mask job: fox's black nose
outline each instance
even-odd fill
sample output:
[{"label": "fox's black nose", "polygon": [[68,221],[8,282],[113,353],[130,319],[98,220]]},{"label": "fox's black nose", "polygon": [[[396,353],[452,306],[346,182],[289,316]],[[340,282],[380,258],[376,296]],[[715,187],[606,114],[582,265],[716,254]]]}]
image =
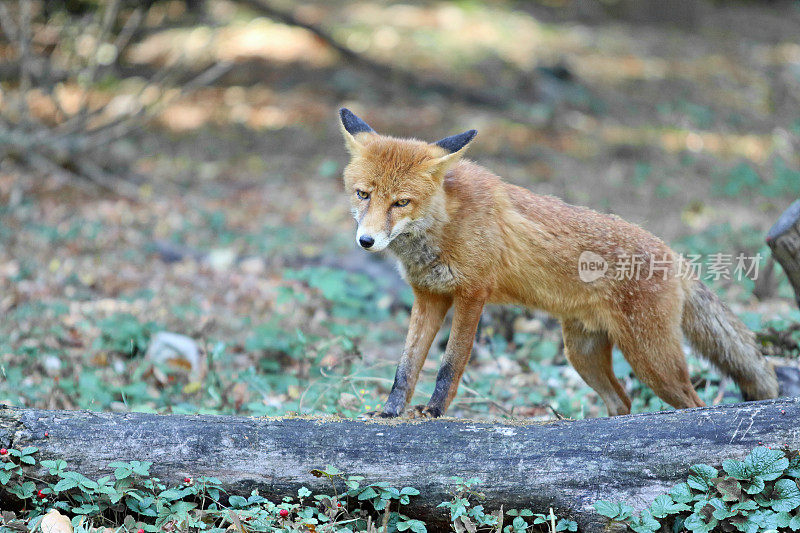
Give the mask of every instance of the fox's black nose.
[{"label": "fox's black nose", "polygon": [[366,235],[364,235],[359,238],[359,243],[363,248],[367,249],[373,246],[373,245],[375,241],[373,237]]}]

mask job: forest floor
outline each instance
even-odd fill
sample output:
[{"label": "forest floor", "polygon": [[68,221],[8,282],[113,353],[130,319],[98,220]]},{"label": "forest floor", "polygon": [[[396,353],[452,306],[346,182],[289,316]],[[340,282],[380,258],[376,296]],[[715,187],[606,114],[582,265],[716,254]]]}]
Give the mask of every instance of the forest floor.
[{"label": "forest floor", "polygon": [[[298,9],[306,20],[321,22],[352,50],[472,90],[488,91],[515,102],[508,110],[472,104],[460,98],[401,86],[346,63],[324,43],[304,30],[244,15],[223,2],[212,2],[216,25],[198,30],[174,30],[154,35],[135,50],[133,61],[152,65],[180,49],[188,65],[230,59],[236,66],[220,82],[168,107],[146,129],[121,145],[136,154],[135,172],[142,178],[138,199],[132,200],[4,167],[0,179],[0,403],[33,407],[270,415],[290,412],[353,415],[381,406],[402,347],[410,299],[391,262],[355,249],[354,229],[339,175],[346,161],[335,110],[346,104],[381,133],[434,140],[474,127],[480,132],[468,156],[511,182],[638,223],[685,253],[769,255],[762,236],[784,209],[800,195],[800,12],[795,5],[748,3],[701,7],[691,28],[630,23],[595,14],[591,17],[520,3],[409,4],[308,2]],[[478,418],[577,417],[606,415],[600,400],[565,362],[557,323],[537,313],[487,310],[463,386],[450,414]],[[752,280],[720,280],[711,284],[754,329],[800,320],[781,270],[757,300]],[[161,330],[192,336],[202,347],[202,362],[195,370],[156,363],[144,357],[150,337]],[[634,412],[665,408],[615,354],[616,370],[634,400]],[[720,380],[707,365],[691,357],[690,366],[704,400],[733,400],[719,394]],[[423,404],[432,390],[442,342],[436,342],[424,370],[414,402]],[[211,36],[211,46],[191,47],[199,30]],[[103,87],[110,96],[124,84]]]}]

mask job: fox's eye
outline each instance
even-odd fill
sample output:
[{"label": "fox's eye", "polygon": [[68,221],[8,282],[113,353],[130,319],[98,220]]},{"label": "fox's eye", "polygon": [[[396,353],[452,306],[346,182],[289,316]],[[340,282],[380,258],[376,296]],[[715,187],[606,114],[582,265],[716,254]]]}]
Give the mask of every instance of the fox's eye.
[{"label": "fox's eye", "polygon": [[364,200],[369,198],[370,194],[367,192],[358,189],[356,190],[356,194],[360,199]]},{"label": "fox's eye", "polygon": [[410,200],[408,199],[403,199],[396,201],[394,204],[394,206],[398,207],[402,207],[407,206],[410,202]]}]

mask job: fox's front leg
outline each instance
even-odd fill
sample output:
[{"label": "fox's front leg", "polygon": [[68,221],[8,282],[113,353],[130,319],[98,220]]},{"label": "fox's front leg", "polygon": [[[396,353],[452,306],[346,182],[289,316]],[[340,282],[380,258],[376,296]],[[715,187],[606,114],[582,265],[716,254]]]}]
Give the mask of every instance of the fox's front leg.
[{"label": "fox's front leg", "polygon": [[378,416],[385,417],[396,417],[403,413],[406,405],[412,397],[419,374],[436,334],[441,327],[445,316],[453,301],[452,296],[440,294],[414,289],[415,298],[411,314],[404,350],[397,369],[392,389],[384,406],[383,412]]},{"label": "fox's front leg", "polygon": [[487,295],[480,293],[467,295],[460,295],[455,297],[453,323],[442,363],[439,370],[433,394],[428,404],[423,411],[423,416],[438,417],[444,414],[457,392],[460,381],[471,353],[474,339],[484,305],[487,299]]}]

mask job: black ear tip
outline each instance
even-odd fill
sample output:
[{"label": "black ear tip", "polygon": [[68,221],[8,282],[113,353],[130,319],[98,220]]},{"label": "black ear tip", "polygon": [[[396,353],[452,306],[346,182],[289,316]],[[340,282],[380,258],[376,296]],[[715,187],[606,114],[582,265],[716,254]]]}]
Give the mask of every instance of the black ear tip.
[{"label": "black ear tip", "polygon": [[369,125],[347,108],[343,107],[339,109],[339,115],[342,123],[346,131],[353,135],[363,132],[375,132]]},{"label": "black ear tip", "polygon": [[477,130],[471,129],[460,134],[444,138],[434,144],[449,151],[452,153],[459,151],[471,141],[477,134]]}]

